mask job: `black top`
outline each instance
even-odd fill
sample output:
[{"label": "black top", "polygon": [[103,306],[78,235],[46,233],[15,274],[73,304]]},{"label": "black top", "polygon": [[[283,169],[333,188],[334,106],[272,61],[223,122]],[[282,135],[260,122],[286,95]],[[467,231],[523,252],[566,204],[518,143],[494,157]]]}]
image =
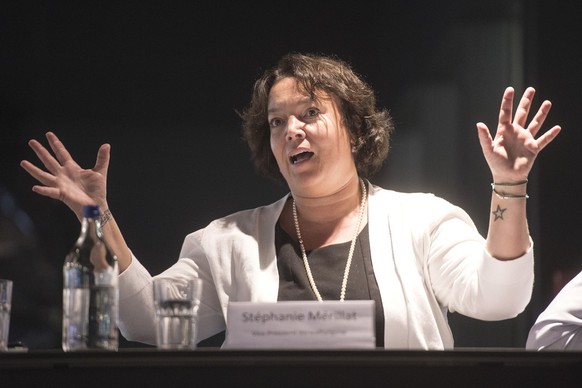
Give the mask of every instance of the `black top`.
[{"label": "black top", "polygon": [[[376,347],[384,347],[384,316],[381,297],[372,266],[368,230],[368,224],[362,230],[357,238],[348,279],[345,300],[375,300]],[[277,222],[275,237],[275,245],[277,254],[279,278],[279,290],[278,301],[305,300],[317,300],[311,288],[304,265],[299,244],[286,233]],[[306,252],[313,278],[323,300],[340,300],[341,286],[351,243],[351,240],[347,242],[331,245]]]}]

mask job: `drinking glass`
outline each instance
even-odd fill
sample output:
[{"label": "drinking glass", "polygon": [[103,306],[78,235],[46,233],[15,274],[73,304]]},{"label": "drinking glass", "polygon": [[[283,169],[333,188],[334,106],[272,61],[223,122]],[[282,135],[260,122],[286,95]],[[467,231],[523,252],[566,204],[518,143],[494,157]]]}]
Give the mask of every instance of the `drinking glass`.
[{"label": "drinking glass", "polygon": [[8,346],[8,341],[10,321],[11,305],[12,295],[12,291],[13,281],[5,279],[0,279],[0,351],[6,351]]},{"label": "drinking glass", "polygon": [[153,282],[153,289],[154,301],[156,312],[156,344],[158,349],[169,350],[187,350],[196,348],[197,328],[197,315],[200,302],[200,298],[202,287],[202,281],[196,278],[187,280],[183,279],[156,278]]}]

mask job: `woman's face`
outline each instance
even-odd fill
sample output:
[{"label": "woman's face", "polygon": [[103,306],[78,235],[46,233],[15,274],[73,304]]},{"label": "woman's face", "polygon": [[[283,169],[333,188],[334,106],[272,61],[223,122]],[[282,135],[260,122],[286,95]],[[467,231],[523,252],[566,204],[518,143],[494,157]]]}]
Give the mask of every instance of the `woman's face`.
[{"label": "woman's face", "polygon": [[351,143],[347,128],[343,124],[336,102],[326,94],[321,93],[317,102],[312,100],[305,94],[301,92],[295,79],[288,76],[275,83],[269,94],[268,115],[271,148],[282,174],[292,191],[296,194],[310,197],[331,194],[344,186],[357,173],[351,149]]}]

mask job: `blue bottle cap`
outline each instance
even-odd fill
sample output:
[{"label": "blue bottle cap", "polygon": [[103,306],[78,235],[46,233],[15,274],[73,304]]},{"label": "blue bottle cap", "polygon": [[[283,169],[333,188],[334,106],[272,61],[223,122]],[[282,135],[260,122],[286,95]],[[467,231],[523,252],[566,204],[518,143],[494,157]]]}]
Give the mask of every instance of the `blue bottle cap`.
[{"label": "blue bottle cap", "polygon": [[98,205],[85,205],[83,208],[83,216],[86,218],[91,218],[95,219],[99,217],[100,215],[100,210]]}]

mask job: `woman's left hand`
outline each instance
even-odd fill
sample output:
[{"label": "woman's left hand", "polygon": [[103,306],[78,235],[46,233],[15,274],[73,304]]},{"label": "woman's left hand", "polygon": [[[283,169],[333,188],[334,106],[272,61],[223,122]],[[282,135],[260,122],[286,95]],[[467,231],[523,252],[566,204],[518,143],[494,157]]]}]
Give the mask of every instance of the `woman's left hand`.
[{"label": "woman's left hand", "polygon": [[513,101],[515,92],[512,87],[507,87],[502,99],[497,130],[493,139],[488,128],[483,122],[477,123],[479,139],[484,155],[491,171],[494,182],[514,183],[526,181],[538,153],[560,133],[561,127],[556,125],[539,137],[535,138],[542,126],[551,108],[551,102],[547,100],[543,102],[538,111],[527,126],[527,119],[535,92],[533,87],[526,88],[513,118]]}]

